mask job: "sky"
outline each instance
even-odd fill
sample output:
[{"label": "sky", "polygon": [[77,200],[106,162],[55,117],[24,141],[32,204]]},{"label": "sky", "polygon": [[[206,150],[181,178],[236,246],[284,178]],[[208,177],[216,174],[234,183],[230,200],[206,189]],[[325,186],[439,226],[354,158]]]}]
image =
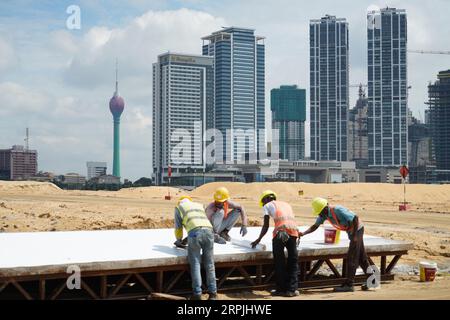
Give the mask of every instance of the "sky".
[{"label": "sky", "polygon": [[[314,1],[292,0],[208,0],[128,0],[97,0],[64,1],[0,0],[0,149],[24,143],[26,127],[30,128],[30,148],[38,150],[39,170],[60,174],[75,172],[86,175],[86,161],[104,161],[108,163],[108,173],[112,168],[112,118],[108,104],[114,92],[116,57],[119,62],[119,90],[126,102],[121,124],[121,177],[133,180],[152,174],[152,118],[152,65],[159,54],[169,51],[196,54],[201,54],[202,37],[227,26],[249,27],[255,29],[256,34],[266,37],[266,123],[270,124],[270,90],[284,84],[295,84],[307,90],[307,118],[309,114],[309,19],[316,19],[328,14],[348,19],[350,39],[350,84],[367,83],[366,11],[370,6],[405,8],[408,15],[408,48],[414,50],[450,50],[448,14],[450,10],[450,0],[394,0],[390,1],[366,0],[318,0]],[[428,82],[435,81],[438,71],[450,69],[450,55],[410,54],[408,55],[409,105],[415,117],[423,120]],[[80,7],[80,29],[68,29],[66,23],[70,15],[66,11],[72,4]],[[357,87],[350,90],[350,108],[357,100]],[[306,153],[309,154],[309,121],[306,125]]]}]

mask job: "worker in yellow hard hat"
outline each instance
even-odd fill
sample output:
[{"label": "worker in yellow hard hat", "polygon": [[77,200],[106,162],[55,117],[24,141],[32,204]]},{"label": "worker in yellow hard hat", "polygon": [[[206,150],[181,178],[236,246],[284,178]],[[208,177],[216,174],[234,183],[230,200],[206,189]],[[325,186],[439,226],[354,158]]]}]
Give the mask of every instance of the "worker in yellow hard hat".
[{"label": "worker in yellow hard hat", "polygon": [[214,201],[207,206],[206,211],[207,216],[213,226],[215,241],[217,243],[224,244],[231,239],[228,233],[235,224],[240,216],[241,218],[241,224],[240,234],[244,237],[247,233],[247,229],[248,219],[244,208],[238,203],[230,200],[230,194],[227,188],[221,187],[214,192]]},{"label": "worker in yellow hard hat", "polygon": [[175,208],[174,216],[175,232],[176,241],[175,245],[186,250],[186,245],[182,242],[183,232],[183,226],[188,234],[187,240],[188,260],[190,267],[192,282],[192,289],[193,291],[192,300],[201,300],[202,288],[201,267],[202,261],[206,275],[206,279],[209,296],[209,300],[217,300],[217,290],[214,259],[214,237],[211,224],[207,218],[202,204],[193,202],[191,196],[181,196]]},{"label": "worker in yellow hard hat", "polygon": [[[351,292],[355,290],[353,285],[357,267],[360,265],[365,273],[368,274],[370,264],[365,249],[363,240],[364,228],[362,222],[357,215],[348,209],[339,205],[331,206],[325,198],[317,197],[312,200],[312,212],[314,216],[318,216],[315,222],[307,231],[299,233],[300,236],[304,236],[315,231],[317,228],[327,220],[337,229],[347,232],[350,243],[347,255],[347,268],[346,272],[347,278],[346,282],[340,287],[335,288],[335,292]],[[367,290],[375,285],[372,284],[364,284],[362,287],[363,290]]]},{"label": "worker in yellow hard hat", "polygon": [[[299,295],[298,288],[298,253],[297,249],[298,243],[298,230],[292,208],[288,203],[278,200],[276,193],[270,190],[265,190],[260,197],[259,205],[263,208],[264,222],[262,229],[258,238],[252,244],[253,249],[257,245],[268,231],[270,216],[274,219],[275,226],[273,232],[272,246],[275,269],[276,285],[276,290],[272,291],[272,295],[280,296],[293,297]],[[287,262],[284,252],[286,247],[288,253]]]}]

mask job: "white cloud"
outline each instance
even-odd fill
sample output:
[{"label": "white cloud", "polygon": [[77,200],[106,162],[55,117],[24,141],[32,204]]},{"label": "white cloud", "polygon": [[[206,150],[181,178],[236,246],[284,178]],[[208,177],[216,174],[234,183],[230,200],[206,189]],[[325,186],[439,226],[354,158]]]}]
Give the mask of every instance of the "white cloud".
[{"label": "white cloud", "polygon": [[0,71],[4,71],[11,68],[16,65],[18,61],[17,60],[14,48],[12,44],[8,41],[0,36]]},{"label": "white cloud", "polygon": [[73,47],[74,41],[78,49],[65,73],[64,78],[69,84],[81,87],[95,87],[110,81],[111,73],[107,71],[112,70],[116,56],[119,59],[121,78],[135,76],[151,79],[151,66],[159,54],[168,51],[173,51],[199,54],[201,50],[201,37],[218,29],[225,24],[224,20],[203,12],[186,9],[181,9],[174,11],[150,11],[134,19],[127,25],[122,28],[109,29],[105,27],[95,27],[91,29],[80,39],[73,39],[69,46],[65,40],[61,43],[63,47]]}]

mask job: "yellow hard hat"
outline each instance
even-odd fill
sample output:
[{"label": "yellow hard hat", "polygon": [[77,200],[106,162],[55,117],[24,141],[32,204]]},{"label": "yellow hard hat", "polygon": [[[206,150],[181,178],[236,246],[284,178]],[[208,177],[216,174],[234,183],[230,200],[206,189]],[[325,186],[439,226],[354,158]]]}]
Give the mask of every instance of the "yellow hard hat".
[{"label": "yellow hard hat", "polygon": [[214,194],[214,200],[218,202],[223,202],[227,201],[230,197],[230,195],[228,189],[224,187],[221,187],[217,189]]},{"label": "yellow hard hat", "polygon": [[317,197],[313,199],[312,204],[313,212],[312,210],[313,215],[319,215],[322,211],[328,204],[328,202],[326,199],[319,197]]},{"label": "yellow hard hat", "polygon": [[186,195],[184,195],[180,197],[178,201],[179,204],[182,200],[187,199],[190,201],[192,201],[194,200],[190,197],[192,196]]},{"label": "yellow hard hat", "polygon": [[277,197],[276,193],[270,190],[266,190],[261,194],[260,201],[260,207],[263,207],[264,206],[263,199],[268,196],[271,195],[275,197],[273,198],[277,198]]}]

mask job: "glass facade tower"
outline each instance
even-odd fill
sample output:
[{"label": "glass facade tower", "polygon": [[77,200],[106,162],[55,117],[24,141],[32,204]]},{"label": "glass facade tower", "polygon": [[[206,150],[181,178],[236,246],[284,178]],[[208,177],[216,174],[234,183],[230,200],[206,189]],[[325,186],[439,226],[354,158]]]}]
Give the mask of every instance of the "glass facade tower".
[{"label": "glass facade tower", "polygon": [[280,159],[286,159],[289,161],[297,161],[305,158],[305,131],[306,109],[306,90],[300,89],[295,85],[283,85],[278,88],[271,89],[272,129],[279,129],[279,143]]},{"label": "glass facade tower", "polygon": [[[265,147],[265,134],[259,134],[265,127],[265,53],[264,38],[255,35],[253,29],[230,27],[213,33],[203,38],[203,44],[202,51],[203,55],[214,57],[214,73],[215,127],[223,134],[223,160],[233,161],[242,159],[243,154],[257,153],[261,147]],[[226,134],[228,139],[231,143],[227,143]]]},{"label": "glass facade tower", "polygon": [[405,10],[390,8],[385,8],[380,10],[368,12],[368,118],[368,134],[369,166],[376,167],[397,167],[408,163],[408,148],[407,113],[408,108],[407,59],[407,16]]},{"label": "glass facade tower", "polygon": [[310,21],[310,140],[311,160],[328,160],[347,161],[347,143],[348,130],[347,126],[349,105],[349,51],[348,24],[345,19],[327,15],[320,19]]}]

